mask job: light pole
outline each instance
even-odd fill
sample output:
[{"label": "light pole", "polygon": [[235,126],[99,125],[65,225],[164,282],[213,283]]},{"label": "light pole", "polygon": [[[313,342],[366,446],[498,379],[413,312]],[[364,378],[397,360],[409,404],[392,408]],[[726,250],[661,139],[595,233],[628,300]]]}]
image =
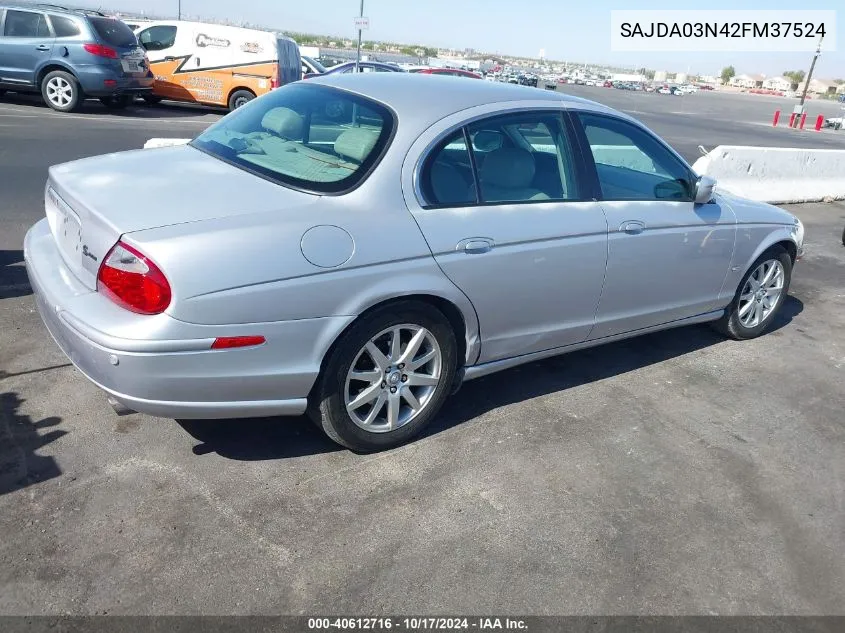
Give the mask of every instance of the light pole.
[{"label": "light pole", "polygon": [[181,0],[178,0],[178,15],[177,19],[180,20],[181,20]]},{"label": "light pole", "polygon": [[[363,26],[359,22],[358,37],[357,50],[355,72],[358,73],[360,69],[361,46],[362,44],[362,29],[359,27]],[[360,5],[360,10],[359,17],[363,19],[364,13],[364,0],[361,0]]]},{"label": "light pole", "polygon": [[[803,108],[808,90],[808,89],[817,60],[821,53],[821,47],[824,35],[819,38],[819,42],[806,77],[799,105],[796,109],[796,114],[803,114]],[[795,117],[793,124],[794,128],[798,123],[798,117]]]}]

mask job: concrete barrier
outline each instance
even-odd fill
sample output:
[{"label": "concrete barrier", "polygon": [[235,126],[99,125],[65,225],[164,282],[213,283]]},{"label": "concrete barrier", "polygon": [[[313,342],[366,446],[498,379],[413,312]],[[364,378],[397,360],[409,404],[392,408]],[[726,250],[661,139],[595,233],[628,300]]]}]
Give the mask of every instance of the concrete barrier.
[{"label": "concrete barrier", "polygon": [[695,162],[693,169],[700,175],[706,175],[716,179],[718,189],[743,197],[771,203],[789,203],[819,201],[830,199],[845,199],[845,150],[753,147],[745,146],[718,146]]},{"label": "concrete barrier", "polygon": [[162,147],[166,147],[182,145],[189,143],[192,139],[159,138],[154,138],[147,141],[144,145],[144,149]]}]

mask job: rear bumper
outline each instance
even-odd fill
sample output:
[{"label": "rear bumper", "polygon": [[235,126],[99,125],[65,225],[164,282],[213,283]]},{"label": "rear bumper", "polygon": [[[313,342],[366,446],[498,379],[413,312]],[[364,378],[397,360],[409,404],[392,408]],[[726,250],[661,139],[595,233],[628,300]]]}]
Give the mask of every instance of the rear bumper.
[{"label": "rear bumper", "polygon": [[[104,66],[92,66],[78,67],[75,71],[84,92],[88,96],[94,97],[111,96],[125,94],[151,94],[154,82],[154,75],[149,71],[145,77],[130,77],[117,73],[114,69]],[[106,81],[116,82],[112,85],[106,85]]]},{"label": "rear bumper", "polygon": [[[343,317],[233,326],[210,326],[187,324],[162,314],[152,317],[136,316],[140,320],[157,319],[155,330],[162,335],[154,339],[130,339],[109,334],[100,322],[94,325],[84,319],[91,314],[107,315],[117,309],[107,298],[83,286],[64,265],[46,221],[42,220],[27,232],[24,245],[24,257],[37,308],[50,334],[71,362],[93,383],[127,408],[154,416],[189,419],[236,418],[302,414],[306,410],[307,396],[319,373],[323,343],[344,329],[349,320]],[[258,347],[227,350],[210,350],[214,337],[243,335],[245,327],[265,335],[268,342]]]}]

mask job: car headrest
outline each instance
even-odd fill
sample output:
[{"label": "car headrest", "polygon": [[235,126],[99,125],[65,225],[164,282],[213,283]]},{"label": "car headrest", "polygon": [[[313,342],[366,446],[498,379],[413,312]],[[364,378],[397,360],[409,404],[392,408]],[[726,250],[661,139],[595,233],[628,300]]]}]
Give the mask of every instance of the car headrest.
[{"label": "car headrest", "polygon": [[535,173],[535,163],[533,155],[526,150],[519,148],[500,148],[489,153],[482,163],[479,175],[481,181],[506,188],[524,188],[531,186]]},{"label": "car headrest", "polygon": [[371,152],[378,139],[378,131],[361,128],[350,128],[341,133],[337,138],[334,144],[334,151],[339,155],[351,159],[360,163],[364,161]]},{"label": "car headrest", "polygon": [[295,140],[302,138],[303,124],[304,124],[303,117],[293,110],[283,107],[276,107],[268,111],[262,119],[261,125],[266,130],[286,139]]}]

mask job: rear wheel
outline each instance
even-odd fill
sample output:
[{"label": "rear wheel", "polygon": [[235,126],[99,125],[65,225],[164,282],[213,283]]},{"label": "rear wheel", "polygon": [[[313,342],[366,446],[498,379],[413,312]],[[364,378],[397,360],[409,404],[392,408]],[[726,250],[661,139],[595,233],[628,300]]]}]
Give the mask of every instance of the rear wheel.
[{"label": "rear wheel", "polygon": [[255,99],[256,95],[249,90],[241,89],[242,90],[237,90],[230,96],[228,104],[230,110],[234,110],[241,107],[250,101]]},{"label": "rear wheel", "polygon": [[741,281],[733,301],[728,307],[724,316],[713,325],[726,336],[739,340],[751,339],[761,335],[771,324],[786,298],[790,283],[793,262],[788,252],[782,246],[775,246],[765,252],[752,265]]},{"label": "rear wheel", "polygon": [[100,102],[109,109],[119,110],[120,109],[124,109],[132,103],[133,99],[130,95],[117,95],[116,96],[102,97],[100,98]]},{"label": "rear wheel", "polygon": [[83,102],[82,90],[76,78],[70,73],[63,71],[54,71],[49,73],[43,78],[41,86],[42,96],[49,107],[60,112],[71,112],[77,110]]},{"label": "rear wheel", "polygon": [[159,104],[162,100],[162,98],[158,96],[154,95],[144,95],[143,98],[145,102],[149,105],[155,105]]},{"label": "rear wheel", "polygon": [[449,322],[440,311],[425,303],[408,301],[377,310],[353,325],[331,352],[312,400],[311,416],[331,439],[351,449],[362,452],[379,451],[399,445],[415,436],[434,418],[448,395],[453,382],[456,368],[456,339]]},{"label": "rear wheel", "polygon": [[5,89],[0,89],[0,97],[3,97],[5,95],[6,91]]}]

